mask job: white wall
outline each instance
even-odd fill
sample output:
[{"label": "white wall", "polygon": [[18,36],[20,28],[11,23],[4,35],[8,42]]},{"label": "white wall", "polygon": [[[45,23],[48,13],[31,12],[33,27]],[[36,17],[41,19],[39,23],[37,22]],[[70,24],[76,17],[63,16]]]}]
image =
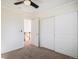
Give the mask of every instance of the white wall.
[{"label": "white wall", "polygon": [[31,20],[29,19],[24,19],[24,32],[31,32]]},{"label": "white wall", "polygon": [[78,36],[77,31],[78,33],[77,27],[78,23],[76,22],[78,21],[77,17],[77,15],[78,17],[77,12],[73,12],[71,13],[65,14],[58,16],[55,17],[55,51],[68,55],[73,57],[77,58],[77,52],[78,54],[77,48],[78,50],[77,43],[78,45],[77,41],[78,42],[77,34]]},{"label": "white wall", "polygon": [[[57,5],[53,8],[53,5],[52,7],[53,3],[50,8],[49,7],[49,6],[43,8],[47,8],[40,11],[37,12],[39,12],[37,16],[41,18],[47,18],[47,17],[60,15],[73,12],[78,10],[78,0],[72,0],[71,2],[65,3],[57,6]],[[57,3],[61,3],[61,2],[66,1],[68,0],[64,0],[60,1],[60,0],[59,1],[59,2],[57,2],[58,0],[56,1],[57,0],[55,0],[56,2]],[[52,3],[52,2],[51,1],[51,3]],[[50,4],[49,3],[49,5],[50,5]]]},{"label": "white wall", "polygon": [[[1,41],[1,53],[5,53],[10,51],[24,47],[24,34],[23,30],[25,29],[23,29],[24,23],[23,25],[24,21],[24,17],[20,14],[16,13],[18,12],[13,12],[13,10],[9,10],[4,8],[2,8],[2,13],[1,26],[1,32],[2,36]],[[21,31],[22,29],[22,33]]]}]

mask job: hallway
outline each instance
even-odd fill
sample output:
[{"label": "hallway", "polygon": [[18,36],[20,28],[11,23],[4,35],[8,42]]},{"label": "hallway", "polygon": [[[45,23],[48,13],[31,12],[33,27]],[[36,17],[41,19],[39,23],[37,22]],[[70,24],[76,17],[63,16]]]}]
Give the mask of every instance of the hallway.
[{"label": "hallway", "polygon": [[24,32],[24,46],[27,46],[31,44],[31,32]]}]

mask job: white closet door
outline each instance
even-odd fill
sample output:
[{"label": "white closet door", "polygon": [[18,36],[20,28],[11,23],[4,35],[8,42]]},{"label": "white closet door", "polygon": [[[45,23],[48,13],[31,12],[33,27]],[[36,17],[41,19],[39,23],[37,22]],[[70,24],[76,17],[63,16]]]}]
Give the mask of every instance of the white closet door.
[{"label": "white closet door", "polygon": [[77,51],[78,53],[77,48],[77,12],[72,12],[74,13],[65,14],[60,16],[56,16],[55,19],[55,51],[68,55],[73,57],[77,58]]},{"label": "white closet door", "polygon": [[40,20],[40,46],[43,47],[54,50],[54,19],[52,18],[48,18],[46,19]]}]

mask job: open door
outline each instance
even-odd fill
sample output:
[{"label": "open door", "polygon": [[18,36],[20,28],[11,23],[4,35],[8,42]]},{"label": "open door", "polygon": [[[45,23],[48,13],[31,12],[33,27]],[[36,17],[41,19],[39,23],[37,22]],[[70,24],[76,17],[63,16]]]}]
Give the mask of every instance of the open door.
[{"label": "open door", "polygon": [[39,45],[39,20],[37,19],[33,19],[35,20],[32,20],[31,30],[31,34],[32,44],[38,47]]}]

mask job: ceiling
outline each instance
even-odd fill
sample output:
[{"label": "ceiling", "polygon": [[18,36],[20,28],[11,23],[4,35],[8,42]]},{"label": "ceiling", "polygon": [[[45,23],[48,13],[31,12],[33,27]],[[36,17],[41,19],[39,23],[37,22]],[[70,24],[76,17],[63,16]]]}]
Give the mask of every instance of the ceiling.
[{"label": "ceiling", "polygon": [[61,5],[68,3],[72,1],[74,0],[31,0],[40,6],[39,7],[38,9],[33,8],[35,7],[30,6],[26,6],[23,4],[17,5],[17,6],[12,3],[14,3],[18,1],[23,1],[21,0],[2,0],[1,3],[2,7],[11,8],[19,10],[26,12],[30,12],[41,11],[39,12],[44,11],[45,11],[49,9],[54,8]]}]

